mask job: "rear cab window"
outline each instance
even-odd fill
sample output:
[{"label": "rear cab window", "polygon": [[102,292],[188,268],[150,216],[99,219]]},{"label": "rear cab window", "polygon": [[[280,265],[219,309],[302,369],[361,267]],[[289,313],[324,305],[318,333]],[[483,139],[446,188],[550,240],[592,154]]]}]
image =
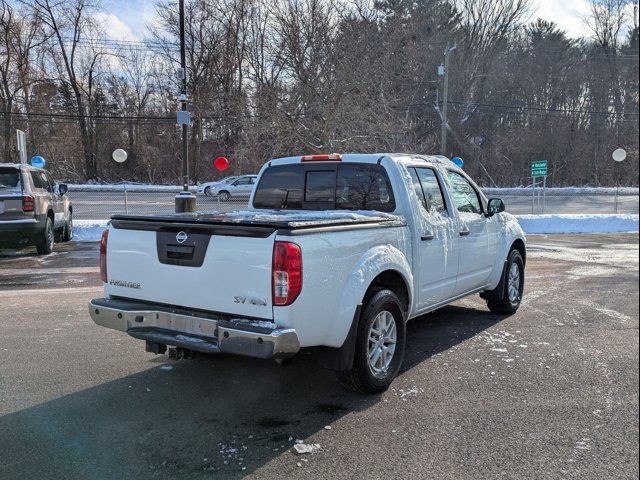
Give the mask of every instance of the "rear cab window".
[{"label": "rear cab window", "polygon": [[329,165],[306,164],[308,165],[294,164],[270,167],[264,171],[256,189],[253,201],[254,208],[285,210],[369,210],[385,212],[393,212],[395,208],[395,200],[389,178],[384,167],[377,164],[342,163]]},{"label": "rear cab window", "polygon": [[0,167],[0,189],[13,189],[17,188],[21,186],[20,177],[20,170],[16,168],[12,167]]}]

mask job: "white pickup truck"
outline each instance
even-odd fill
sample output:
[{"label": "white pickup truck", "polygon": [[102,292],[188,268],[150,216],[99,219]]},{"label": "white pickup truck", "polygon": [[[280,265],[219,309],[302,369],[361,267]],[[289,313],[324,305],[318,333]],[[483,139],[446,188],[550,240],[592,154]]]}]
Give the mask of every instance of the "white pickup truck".
[{"label": "white pickup truck", "polygon": [[114,215],[100,242],[100,264],[106,297],[90,301],[90,315],[96,324],[125,332],[146,342],[147,351],[158,353],[169,351],[179,357],[195,352],[220,352],[263,358],[287,359],[304,349],[312,349],[326,366],[335,370],[340,381],[349,389],[370,393],[386,389],[400,370],[406,341],[406,321],[446,305],[465,296],[479,293],[495,314],[515,313],[522,300],[526,254],[524,235],[515,218],[505,212],[501,199],[487,200],[471,179],[445,157],[401,154],[338,154],[289,157],[270,161],[262,168],[247,211],[139,216]]}]

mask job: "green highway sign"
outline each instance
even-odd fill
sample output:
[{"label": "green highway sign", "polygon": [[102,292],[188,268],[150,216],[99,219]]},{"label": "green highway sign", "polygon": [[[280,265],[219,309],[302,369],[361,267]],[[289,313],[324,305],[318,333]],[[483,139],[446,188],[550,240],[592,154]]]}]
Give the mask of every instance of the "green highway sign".
[{"label": "green highway sign", "polygon": [[547,160],[540,160],[531,162],[531,177],[542,177],[547,176]]}]

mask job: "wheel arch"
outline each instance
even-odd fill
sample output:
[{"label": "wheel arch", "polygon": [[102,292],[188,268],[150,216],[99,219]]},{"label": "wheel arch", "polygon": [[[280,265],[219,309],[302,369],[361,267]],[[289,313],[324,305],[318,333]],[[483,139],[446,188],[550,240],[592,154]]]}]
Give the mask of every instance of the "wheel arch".
[{"label": "wheel arch", "polygon": [[524,241],[520,238],[516,238],[512,243],[509,249],[509,252],[514,249],[516,249],[521,255],[523,260],[523,264],[527,265],[526,264],[526,247]]},{"label": "wheel arch", "polygon": [[387,288],[395,293],[405,308],[405,313],[407,313],[411,304],[412,299],[410,290],[408,286],[406,278],[396,269],[389,269],[380,273],[372,280],[364,294],[362,300],[362,304],[365,304],[379,289]]}]

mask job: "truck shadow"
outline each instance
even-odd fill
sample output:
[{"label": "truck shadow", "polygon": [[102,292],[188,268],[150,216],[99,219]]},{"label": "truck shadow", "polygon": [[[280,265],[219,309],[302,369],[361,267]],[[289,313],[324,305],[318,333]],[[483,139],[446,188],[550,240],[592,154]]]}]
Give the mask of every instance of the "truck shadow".
[{"label": "truck shadow", "polygon": [[[204,357],[172,363],[165,356],[149,357],[150,369],[33,406],[0,418],[0,469],[3,478],[239,478],[248,474],[291,449],[296,439],[305,439],[315,434],[322,439],[324,428],[349,413],[374,407],[384,398],[391,400],[391,392],[374,396],[362,396],[344,391],[335,380],[333,374],[317,365],[308,355],[302,355],[286,368],[273,363],[234,357]],[[481,310],[452,306],[410,322],[404,372],[434,356],[457,345],[499,322],[502,318]],[[293,472],[299,460],[292,456],[289,464]],[[395,383],[402,386],[402,374]]]}]

